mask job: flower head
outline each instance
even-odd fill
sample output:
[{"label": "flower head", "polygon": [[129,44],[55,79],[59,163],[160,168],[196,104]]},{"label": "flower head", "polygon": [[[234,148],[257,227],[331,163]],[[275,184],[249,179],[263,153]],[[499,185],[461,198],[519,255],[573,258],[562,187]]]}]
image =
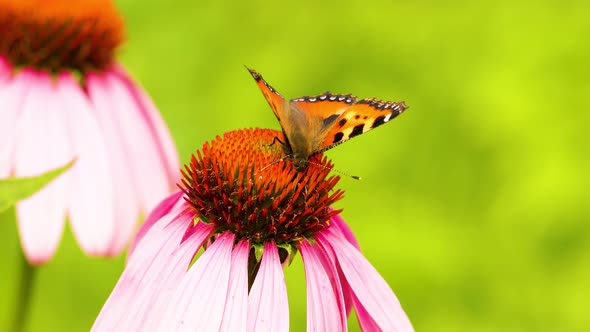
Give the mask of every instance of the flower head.
[{"label": "flower head", "polygon": [[115,50],[120,45],[124,38],[124,28],[123,19],[116,10],[113,3],[107,0],[66,1],[60,0],[0,0],[0,29],[3,33],[3,37],[0,41],[0,53],[14,66],[47,70],[58,72],[67,69],[85,72],[92,70],[102,70],[108,68],[113,62]]},{"label": "flower head", "polygon": [[[362,328],[366,331],[411,331],[412,327],[391,289],[359,251],[357,242],[349,228],[330,205],[342,197],[342,191],[333,189],[339,177],[328,175],[332,165],[324,158],[316,155],[308,168],[301,172],[297,172],[291,160],[281,160],[282,148],[276,142],[282,138],[282,132],[260,129],[249,129],[230,132],[204,145],[185,168],[179,192],[168,197],[152,212],[138,233],[129,255],[127,267],[95,322],[94,331],[124,330],[287,331],[289,327],[288,301],[283,269],[294,257],[297,252],[301,252],[306,272],[308,305],[308,331],[343,331],[347,329],[347,317],[351,307],[355,308]],[[202,248],[202,254],[195,258]]]},{"label": "flower head", "polygon": [[281,150],[279,144],[267,144],[281,133],[269,130],[245,130],[231,132],[205,145],[192,159],[185,169],[181,187],[186,194],[186,198],[202,222],[214,225],[216,233],[231,232],[240,238],[261,245],[270,239],[279,245],[294,246],[304,238],[313,238],[316,233],[328,227],[330,218],[340,212],[329,209],[330,205],[342,197],[342,191],[330,192],[338,181],[338,176],[325,179],[331,168],[325,159],[318,159],[314,169],[297,172],[288,162],[276,162]]},{"label": "flower head", "polygon": [[178,162],[173,142],[167,129],[151,100],[115,60],[116,47],[124,40],[123,21],[110,0],[73,1],[61,0],[0,0],[0,106],[0,129],[3,141],[0,145],[0,178],[33,176],[63,165],[76,158],[74,166],[35,195],[19,203],[16,210],[23,249],[29,261],[36,264],[45,262],[52,257],[60,240],[66,218],[70,220],[75,237],[84,251],[91,255],[116,255],[122,251],[135,229],[139,214],[150,209],[173,188],[177,177]]}]

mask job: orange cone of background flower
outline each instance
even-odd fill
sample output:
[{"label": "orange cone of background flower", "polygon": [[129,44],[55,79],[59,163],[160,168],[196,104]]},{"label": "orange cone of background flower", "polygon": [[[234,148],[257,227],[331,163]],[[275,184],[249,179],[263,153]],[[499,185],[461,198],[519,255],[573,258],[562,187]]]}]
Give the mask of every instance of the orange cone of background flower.
[{"label": "orange cone of background flower", "polygon": [[[156,207],[138,232],[127,261],[127,266],[96,320],[92,331],[257,331],[289,332],[289,307],[283,269],[301,251],[305,269],[307,290],[307,331],[347,331],[347,316],[354,307],[362,331],[386,331],[411,332],[413,328],[393,291],[372,265],[363,257],[352,231],[330,206],[342,197],[343,191],[333,190],[339,179],[335,176],[327,177],[332,165],[320,156],[315,156],[306,171],[297,172],[290,161],[276,162],[284,155],[279,144],[271,144],[276,137],[284,141],[281,131],[254,129],[229,132],[202,147],[183,171],[182,192],[171,195]],[[202,247],[204,252],[194,259]]]},{"label": "orange cone of background flower", "polygon": [[0,0],[0,136],[0,178],[33,176],[64,165],[73,159],[77,160],[73,167],[30,198],[20,202],[16,209],[20,236],[25,255],[31,263],[38,264],[51,259],[60,241],[67,218],[80,247],[89,255],[116,255],[122,251],[135,229],[140,213],[146,211],[171,190],[177,177],[178,162],[174,144],[166,127],[151,100],[114,59],[115,49],[123,40],[123,22],[111,1],[101,0],[76,1]]}]

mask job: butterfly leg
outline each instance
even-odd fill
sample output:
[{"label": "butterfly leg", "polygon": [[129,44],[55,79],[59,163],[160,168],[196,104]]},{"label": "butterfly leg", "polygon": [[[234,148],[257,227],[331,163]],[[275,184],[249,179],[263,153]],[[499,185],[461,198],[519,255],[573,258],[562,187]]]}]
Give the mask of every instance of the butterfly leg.
[{"label": "butterfly leg", "polygon": [[268,145],[269,147],[274,145],[276,143],[274,142],[278,142],[283,146],[285,146],[285,143],[282,141],[276,136],[275,136],[272,142]]}]

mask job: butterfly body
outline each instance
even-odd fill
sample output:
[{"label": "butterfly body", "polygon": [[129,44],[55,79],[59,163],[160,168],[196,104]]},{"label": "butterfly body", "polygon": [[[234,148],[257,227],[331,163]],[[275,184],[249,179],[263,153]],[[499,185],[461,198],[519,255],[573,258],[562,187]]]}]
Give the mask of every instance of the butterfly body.
[{"label": "butterfly body", "polygon": [[286,156],[292,160],[297,171],[304,171],[308,166],[310,157],[330,149],[350,139],[385,123],[402,113],[408,107],[402,102],[392,102],[371,98],[359,100],[350,94],[333,94],[328,92],[315,96],[305,96],[287,101],[273,88],[256,71],[249,69],[280,123],[286,140],[283,144],[283,150]]}]

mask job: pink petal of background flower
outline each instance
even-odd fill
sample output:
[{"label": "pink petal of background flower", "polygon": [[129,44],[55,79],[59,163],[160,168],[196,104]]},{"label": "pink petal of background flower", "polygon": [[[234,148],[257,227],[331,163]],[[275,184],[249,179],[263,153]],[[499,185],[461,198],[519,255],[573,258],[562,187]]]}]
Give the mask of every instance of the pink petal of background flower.
[{"label": "pink petal of background flower", "polygon": [[40,264],[49,260],[55,253],[63,232],[66,216],[68,216],[76,239],[85,253],[90,255],[113,256],[119,254],[128,243],[137,226],[140,214],[149,211],[154,205],[174,188],[178,175],[178,158],[170,135],[149,97],[134,83],[120,66],[85,76],[86,90],[82,89],[79,82],[70,74],[63,72],[53,79],[48,72],[25,68],[12,75],[13,70],[4,59],[0,59],[0,128],[4,140],[0,146],[0,178],[11,176],[33,176],[62,166],[75,158],[75,165],[36,194],[17,204],[19,231],[24,252],[31,263]]}]

